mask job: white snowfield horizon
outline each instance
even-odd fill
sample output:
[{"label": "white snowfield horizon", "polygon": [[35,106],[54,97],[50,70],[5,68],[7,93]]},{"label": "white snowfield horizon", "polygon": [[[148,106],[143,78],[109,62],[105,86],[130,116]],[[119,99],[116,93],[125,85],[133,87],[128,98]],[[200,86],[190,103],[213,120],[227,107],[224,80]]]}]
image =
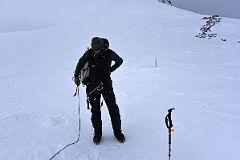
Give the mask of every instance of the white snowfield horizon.
[{"label": "white snowfield horizon", "polygon": [[[210,39],[202,39],[194,37],[200,32],[200,27],[205,24],[204,15],[197,14],[166,5],[162,5],[155,0],[126,0],[116,1],[104,0],[100,2],[96,0],[82,1],[82,7],[72,8],[66,4],[66,17],[62,16],[62,10],[53,14],[59,15],[58,21],[52,21],[49,15],[49,21],[54,25],[45,28],[46,20],[36,19],[36,27],[43,26],[43,28],[34,30],[27,28],[23,31],[0,33],[0,160],[47,160],[63,147],[76,140],[78,132],[78,99],[73,97],[75,86],[72,80],[73,73],[78,60],[90,45],[91,38],[95,36],[108,38],[110,42],[110,48],[119,54],[124,60],[123,64],[111,75],[118,105],[121,113],[123,131],[126,137],[126,142],[122,145],[114,138],[106,105],[102,106],[103,136],[102,143],[97,146],[92,143],[93,130],[91,124],[91,114],[86,104],[85,88],[81,86],[80,90],[81,120],[81,135],[79,143],[67,148],[53,160],[163,160],[168,159],[168,134],[164,119],[169,108],[175,107],[172,117],[175,131],[172,136],[172,160],[238,160],[240,147],[239,142],[240,118],[240,69],[240,32],[239,34],[240,20],[221,17],[221,21],[212,28],[212,33],[217,33],[217,37]],[[49,10],[40,10],[36,12],[43,18],[53,9],[49,6]],[[29,0],[24,3],[15,3],[23,7],[34,3]],[[75,17],[70,17],[75,10],[79,14]],[[155,65],[156,58],[158,65],[156,69]],[[48,3],[56,4],[55,0]],[[45,5],[38,1],[39,5]],[[108,10],[102,10],[104,6]],[[61,1],[63,6],[65,1]]]},{"label": "white snowfield horizon", "polygon": [[[92,0],[84,1],[86,0],[50,0],[37,0],[33,2],[32,0],[0,0],[0,34],[2,33],[33,30],[46,28],[62,24],[70,23],[75,20],[84,15],[85,15],[94,10],[95,6],[100,7],[104,10],[108,10],[109,3],[113,4],[116,3],[121,3],[127,5],[130,3],[125,0],[120,2],[105,0],[98,1]],[[240,1],[238,0],[230,0],[232,1],[224,0],[210,0],[212,1],[206,0],[197,1],[189,0],[171,0],[173,7],[177,7],[194,12],[201,14],[212,15],[219,15],[222,17],[235,18],[240,19],[240,9],[239,11]],[[135,3],[140,3],[134,0],[129,0],[130,2]],[[149,0],[154,3],[156,3],[160,0]],[[159,5],[163,5],[160,2]]]}]

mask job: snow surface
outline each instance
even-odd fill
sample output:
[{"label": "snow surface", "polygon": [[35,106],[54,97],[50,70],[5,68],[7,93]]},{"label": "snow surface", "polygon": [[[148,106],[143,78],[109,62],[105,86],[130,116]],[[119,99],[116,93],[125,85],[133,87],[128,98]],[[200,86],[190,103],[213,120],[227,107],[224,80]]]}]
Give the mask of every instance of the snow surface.
[{"label": "snow surface", "polygon": [[[92,143],[92,129],[90,119],[90,111],[86,109],[85,88],[81,88],[80,92],[81,104],[81,133],[80,142],[68,148],[54,159],[59,160],[158,160],[168,159],[168,135],[164,120],[167,110],[171,107],[177,108],[173,113],[173,119],[175,131],[172,137],[172,160],[224,160],[228,159],[237,160],[240,149],[239,140],[240,118],[240,69],[240,45],[239,20],[223,18],[212,30],[219,35],[213,39],[199,39],[195,37],[204,23],[203,16],[162,4],[154,0],[126,0],[116,1],[104,0],[100,1],[93,0],[86,2],[81,2],[85,5],[91,5],[91,9],[79,10],[79,17],[75,20],[52,26],[36,30],[13,32],[0,34],[0,112],[0,160],[47,160],[67,144],[76,140],[78,131],[77,98],[72,98],[75,88],[71,78],[78,60],[89,45],[93,36],[105,37],[109,39],[111,48],[124,58],[124,64],[112,74],[114,87],[122,118],[122,127],[127,139],[124,144],[119,144],[113,136],[109,115],[105,105],[102,108],[103,130],[104,134],[102,143],[97,146]],[[158,67],[154,66],[157,57]],[[221,41],[222,37],[228,41]]]}]

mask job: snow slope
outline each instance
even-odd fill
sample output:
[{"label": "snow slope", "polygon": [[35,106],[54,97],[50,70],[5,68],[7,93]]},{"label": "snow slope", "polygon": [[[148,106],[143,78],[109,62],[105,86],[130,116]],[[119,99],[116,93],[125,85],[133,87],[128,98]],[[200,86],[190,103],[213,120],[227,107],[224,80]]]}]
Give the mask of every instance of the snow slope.
[{"label": "snow slope", "polygon": [[[112,160],[147,160],[168,159],[168,136],[164,121],[168,108],[175,107],[173,118],[175,129],[172,142],[172,159],[199,160],[213,160],[238,159],[240,119],[239,98],[240,90],[240,57],[239,53],[240,45],[239,20],[223,18],[221,22],[212,29],[219,34],[215,39],[199,39],[194,37],[204,23],[201,15],[164,5],[154,0],[126,0],[118,1],[102,0],[101,4],[93,0],[88,2],[81,2],[87,5],[93,4],[91,9],[79,10],[79,17],[75,20],[41,29],[0,34],[0,105],[1,109],[0,122],[0,160],[47,160],[60,149],[77,138],[78,125],[77,104],[77,98],[72,97],[75,87],[71,79],[77,61],[89,45],[90,41],[93,36],[105,37],[109,39],[111,48],[124,58],[124,64],[112,74],[117,101],[121,110],[123,130],[127,139],[125,144],[120,144],[113,138],[110,120],[105,104],[102,109],[103,129],[104,134],[102,143],[97,146],[92,143],[92,129],[90,119],[91,114],[86,108],[84,88],[80,90],[81,106],[81,135],[80,142],[64,151],[54,159],[59,160]],[[156,57],[158,61],[158,68],[154,67]],[[221,41],[220,38],[226,38],[226,42]],[[108,9],[103,10],[103,6]]]}]

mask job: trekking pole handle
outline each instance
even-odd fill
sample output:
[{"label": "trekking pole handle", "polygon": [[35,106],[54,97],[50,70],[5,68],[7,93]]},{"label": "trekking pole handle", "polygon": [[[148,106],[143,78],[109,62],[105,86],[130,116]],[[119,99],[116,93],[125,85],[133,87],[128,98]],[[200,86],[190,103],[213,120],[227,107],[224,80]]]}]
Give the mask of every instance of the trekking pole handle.
[{"label": "trekking pole handle", "polygon": [[171,108],[167,111],[171,113],[174,109],[175,111],[175,108]]},{"label": "trekking pole handle", "polygon": [[172,130],[173,125],[172,121],[171,116],[172,111],[176,109],[174,108],[170,108],[168,111],[168,113],[165,118],[166,127],[168,128],[169,132],[173,131]]},{"label": "trekking pole handle", "polygon": [[77,86],[75,92],[73,96],[74,98],[77,94],[79,97],[79,86]]}]

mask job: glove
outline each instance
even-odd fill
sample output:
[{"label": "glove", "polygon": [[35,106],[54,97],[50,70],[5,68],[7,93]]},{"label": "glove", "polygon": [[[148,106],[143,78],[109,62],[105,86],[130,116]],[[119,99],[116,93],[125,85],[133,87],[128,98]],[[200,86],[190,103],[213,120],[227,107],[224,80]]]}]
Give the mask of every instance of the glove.
[{"label": "glove", "polygon": [[78,77],[74,77],[74,82],[78,87],[80,84],[80,78]]}]

